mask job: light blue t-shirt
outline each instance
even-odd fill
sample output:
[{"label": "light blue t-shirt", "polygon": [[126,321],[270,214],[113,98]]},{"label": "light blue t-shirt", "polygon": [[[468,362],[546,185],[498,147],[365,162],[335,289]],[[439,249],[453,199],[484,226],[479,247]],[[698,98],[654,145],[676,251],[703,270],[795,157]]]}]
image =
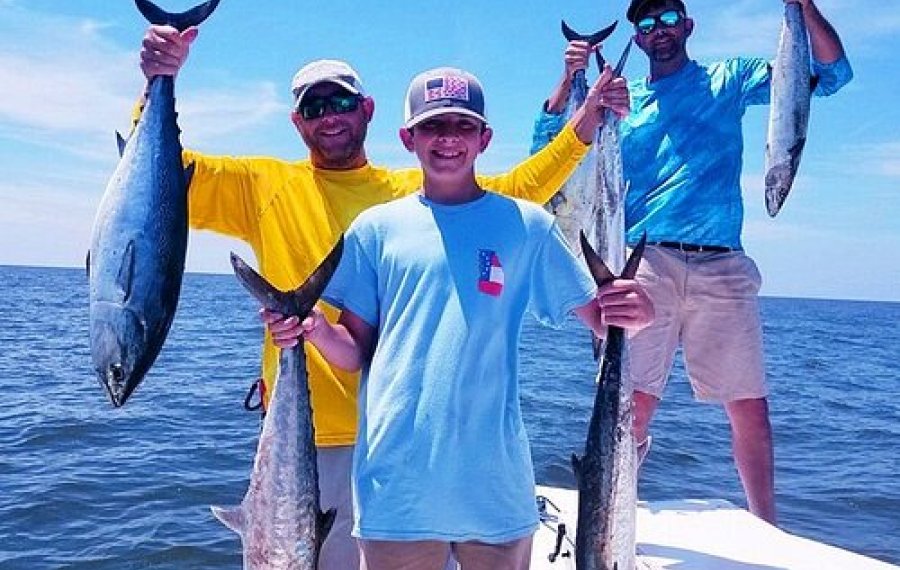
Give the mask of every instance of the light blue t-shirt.
[{"label": "light blue t-shirt", "polygon": [[356,515],[354,534],[365,539],[505,542],[532,534],[538,525],[530,449],[520,410],[517,374],[520,331],[526,309],[548,324],[561,324],[570,311],[593,300],[597,288],[583,264],[573,256],[552,217],[536,205],[488,193],[473,202],[451,206],[435,204],[418,193],[365,211],[354,222],[346,235],[343,258],[324,296],[330,303],[354,313],[377,329],[377,344],[370,364],[362,372],[359,400],[359,430],[354,459],[353,480]]},{"label": "light blue t-shirt", "polygon": [[[650,82],[646,79],[629,82],[632,112],[620,124],[623,171],[628,190],[626,197],[626,227],[628,244],[635,245],[645,231],[649,242],[672,241],[704,245],[716,245],[740,249],[743,214],[740,181],[742,165],[743,139],[741,122],[747,106],[769,104],[771,71],[768,60],[756,58],[735,58],[708,65],[690,61],[675,74]],[[821,96],[833,94],[852,78],[852,71],[846,57],[830,64],[813,63],[813,72],[819,79],[814,95]],[[540,149],[562,128],[561,117],[542,112],[535,125],[533,150]]]}]

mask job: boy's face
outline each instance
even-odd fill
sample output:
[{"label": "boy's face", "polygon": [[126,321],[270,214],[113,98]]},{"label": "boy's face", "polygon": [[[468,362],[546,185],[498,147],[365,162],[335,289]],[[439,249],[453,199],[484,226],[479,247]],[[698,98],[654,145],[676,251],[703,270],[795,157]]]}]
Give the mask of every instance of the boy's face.
[{"label": "boy's face", "polygon": [[425,173],[431,176],[462,174],[473,170],[476,157],[487,148],[492,136],[492,130],[483,122],[473,117],[457,113],[447,113],[427,119],[409,129],[404,128],[400,130],[400,137],[406,149],[416,154]]}]

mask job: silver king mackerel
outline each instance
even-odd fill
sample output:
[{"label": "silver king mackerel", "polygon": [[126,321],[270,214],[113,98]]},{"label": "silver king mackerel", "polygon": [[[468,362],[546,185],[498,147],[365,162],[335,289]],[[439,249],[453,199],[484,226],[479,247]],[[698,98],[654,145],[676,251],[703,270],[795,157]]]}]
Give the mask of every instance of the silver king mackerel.
[{"label": "silver king mackerel", "polygon": [[[296,347],[280,351],[278,374],[263,423],[248,490],[239,506],[227,508],[212,507],[213,515],[241,536],[243,550],[243,569],[248,570],[315,570],[322,544],[334,519],[334,510],[322,513],[320,509],[317,464],[313,420],[303,339]],[[312,275],[295,291],[283,292],[276,289],[234,253],[231,258],[233,269],[241,284],[266,308],[288,316],[305,317],[319,299],[339,262],[343,246],[342,237]]]},{"label": "silver king mackerel", "polygon": [[[176,119],[173,77],[157,75],[150,83],[143,112],[127,142],[119,138],[120,160],[105,190],[95,218],[87,264],[89,277],[89,334],[93,366],[114,407],[123,405],[151,367],[165,342],[179,299],[188,240],[188,187],[192,171],[183,167],[179,128]],[[137,9],[153,24],[169,24],[180,30],[200,24],[215,10],[219,0],[212,0],[185,12],[176,14],[165,12],[148,0],[136,0]]]},{"label": "silver king mackerel", "polygon": [[[579,247],[578,235],[581,230],[594,227],[593,219],[596,215],[599,192],[598,186],[599,182],[598,171],[600,158],[596,139],[578,166],[563,186],[548,202],[547,209],[556,217],[557,223],[572,248],[578,253]],[[572,86],[565,113],[569,117],[584,104],[588,90],[585,70],[577,70],[572,79]],[[616,29],[617,21],[594,34],[582,34],[575,31],[563,21],[561,25],[563,35],[569,41],[579,40],[586,41],[593,47],[605,39]],[[601,60],[598,52],[598,62]]]},{"label": "silver king mackerel", "polygon": [[[578,512],[576,528],[576,570],[635,570],[636,564],[637,463],[632,427],[632,390],[628,372],[624,330],[610,325],[604,344],[596,395],[583,455],[572,458],[578,492]],[[582,233],[580,239],[585,261],[598,286],[616,278]],[[646,236],[633,250],[620,277],[633,280],[643,253]]]},{"label": "silver king mackerel", "polygon": [[801,5],[796,2],[785,3],[783,25],[778,48],[772,70],[771,89],[771,102],[765,158],[765,200],[768,213],[773,217],[780,211],[791,189],[798,170],[802,152],[806,142],[812,95],[810,50],[806,27],[803,18]]}]

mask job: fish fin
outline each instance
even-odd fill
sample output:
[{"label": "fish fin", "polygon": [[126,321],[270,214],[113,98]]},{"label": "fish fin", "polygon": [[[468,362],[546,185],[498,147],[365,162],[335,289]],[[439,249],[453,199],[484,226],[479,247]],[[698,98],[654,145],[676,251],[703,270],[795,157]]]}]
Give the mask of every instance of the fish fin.
[{"label": "fish fin", "polygon": [[620,276],[625,279],[634,279],[644,251],[647,238],[645,231],[638,244],[633,249]]},{"label": "fish fin", "polygon": [[211,506],[210,509],[215,517],[226,526],[237,534],[242,535],[245,523],[244,513],[242,507],[225,507]]},{"label": "fish fin", "polygon": [[116,284],[121,295],[123,302],[128,300],[131,293],[134,275],[135,253],[135,245],[133,240],[130,240],[127,245],[116,277]]},{"label": "fish fin", "polygon": [[343,249],[343,234],[327,256],[301,286],[294,291],[286,292],[277,289],[245,262],[235,253],[231,252],[231,261],[233,269],[240,282],[265,308],[279,312],[284,315],[305,317],[318,300],[339,263]]},{"label": "fish fin", "polygon": [[602,339],[592,332],[592,342],[593,356],[595,361],[599,360],[602,353],[603,339]]},{"label": "fish fin", "polygon": [[613,280],[615,277],[589,243],[583,231],[579,232],[582,253],[597,286],[599,287],[608,282]]},{"label": "fish fin", "polygon": [[119,157],[123,156],[127,142],[123,136],[116,130],[116,138],[117,146]]},{"label": "fish fin", "polygon": [[580,476],[582,469],[582,459],[577,456],[574,452],[571,457],[571,461],[576,481],[580,481]]},{"label": "fish fin", "polygon": [[628,59],[633,42],[633,38],[629,38],[629,40],[626,45],[614,69],[614,75],[617,77],[621,76],[625,65]]},{"label": "fish fin", "polygon": [[318,536],[320,537],[320,543],[323,543],[330,531],[336,518],[336,508],[332,508],[324,512],[320,512],[317,519],[319,530]]},{"label": "fish fin", "polygon": [[219,3],[219,0],[210,0],[181,13],[170,13],[160,8],[149,0],[134,0],[138,9],[150,23],[158,25],[170,25],[181,31],[193,26],[197,26],[201,23],[215,10]]}]

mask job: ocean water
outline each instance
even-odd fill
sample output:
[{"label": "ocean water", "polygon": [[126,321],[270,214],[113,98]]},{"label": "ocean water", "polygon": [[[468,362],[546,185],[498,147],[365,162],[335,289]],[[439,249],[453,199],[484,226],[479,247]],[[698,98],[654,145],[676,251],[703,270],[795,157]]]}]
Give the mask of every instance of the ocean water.
[{"label": "ocean water", "polygon": [[[208,505],[237,503],[245,492],[255,450],[259,418],[241,408],[247,385],[256,376],[261,333],[255,305],[230,275],[186,275],[180,308],[160,358],[124,409],[113,409],[91,372],[87,330],[87,280],[82,270],[0,267],[0,560],[0,569],[188,569],[241,568],[239,538],[212,517]],[[781,527],[788,531],[900,565],[900,459],[900,304],[765,298],[763,304],[768,371],[772,388],[771,407],[776,449],[777,495]],[[522,344],[523,407],[531,436],[538,482],[572,487],[569,457],[582,448],[594,392],[594,371],[587,336],[575,323],[559,332],[528,322]],[[720,407],[694,403],[679,364],[653,424],[654,446],[641,474],[640,499],[724,498],[741,505],[745,502],[731,458],[727,421]]]}]

